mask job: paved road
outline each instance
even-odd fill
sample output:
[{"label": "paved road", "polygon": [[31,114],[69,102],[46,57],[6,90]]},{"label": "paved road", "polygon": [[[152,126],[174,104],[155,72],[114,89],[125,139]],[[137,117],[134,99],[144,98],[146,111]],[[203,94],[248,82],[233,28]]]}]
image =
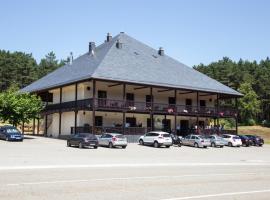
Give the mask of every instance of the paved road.
[{"label": "paved road", "polygon": [[245,148],[246,147],[237,148],[209,149],[196,149],[188,147],[179,147],[155,149],[150,147],[143,147],[132,143],[126,150],[101,148],[96,150],[90,149],[67,148],[64,141],[52,139],[34,137],[21,143],[8,143],[4,141],[0,141],[1,158],[0,163],[0,199],[21,199],[25,200],[40,199],[66,199],[128,199],[171,200],[194,199],[270,199],[270,146]]}]

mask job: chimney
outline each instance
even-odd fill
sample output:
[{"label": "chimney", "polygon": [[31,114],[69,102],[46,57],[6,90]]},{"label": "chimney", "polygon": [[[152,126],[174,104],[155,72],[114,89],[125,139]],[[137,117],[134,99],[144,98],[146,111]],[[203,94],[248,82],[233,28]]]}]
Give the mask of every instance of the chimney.
[{"label": "chimney", "polygon": [[158,51],[158,53],[160,56],[164,56],[164,50],[161,46]]},{"label": "chimney", "polygon": [[73,52],[70,52],[70,65],[72,65],[73,61]]},{"label": "chimney", "polygon": [[118,40],[117,39],[116,46],[119,50],[120,49],[122,48],[122,43]]},{"label": "chimney", "polygon": [[109,42],[112,40],[112,37],[110,33],[107,33],[107,37],[106,41]]},{"label": "chimney", "polygon": [[90,55],[94,55],[95,47],[95,42],[89,42],[89,53]]}]

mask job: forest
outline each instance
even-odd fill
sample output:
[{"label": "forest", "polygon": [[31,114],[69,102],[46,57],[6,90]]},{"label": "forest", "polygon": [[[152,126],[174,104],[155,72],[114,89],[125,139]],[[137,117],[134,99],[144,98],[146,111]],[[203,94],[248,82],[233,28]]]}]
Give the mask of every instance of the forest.
[{"label": "forest", "polygon": [[[270,60],[268,57],[260,61],[261,62],[244,60],[234,61],[227,57],[211,63],[207,65],[201,64],[193,66],[194,69],[199,71],[244,94],[243,98],[239,99],[239,121],[244,125],[248,125],[261,124],[266,126],[270,126]],[[69,62],[69,58],[58,60],[54,52],[50,52],[38,62],[32,55],[22,52],[11,52],[3,50],[0,50],[0,92],[4,92],[10,87],[15,85],[20,88],[24,87],[27,85]],[[232,102],[225,102],[228,104],[234,104],[233,100]]]}]

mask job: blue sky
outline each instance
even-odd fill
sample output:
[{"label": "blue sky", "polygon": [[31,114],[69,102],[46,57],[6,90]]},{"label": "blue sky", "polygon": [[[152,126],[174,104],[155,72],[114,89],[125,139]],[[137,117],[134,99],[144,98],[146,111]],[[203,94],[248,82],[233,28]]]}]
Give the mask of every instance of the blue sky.
[{"label": "blue sky", "polygon": [[260,60],[270,56],[270,29],[269,25],[270,19],[270,1],[264,0],[142,0],[71,0],[57,0],[23,0],[1,0],[0,7],[0,49],[15,51],[22,51],[33,54],[37,61],[51,51],[55,52],[58,58],[66,58],[71,50],[76,58],[87,51],[89,41],[94,41],[98,44],[104,41],[107,32],[110,32],[113,36],[122,31],[139,40],[157,49],[161,46],[165,48],[165,53],[190,66],[201,63],[209,63],[227,56],[235,60],[241,58],[249,60]]}]

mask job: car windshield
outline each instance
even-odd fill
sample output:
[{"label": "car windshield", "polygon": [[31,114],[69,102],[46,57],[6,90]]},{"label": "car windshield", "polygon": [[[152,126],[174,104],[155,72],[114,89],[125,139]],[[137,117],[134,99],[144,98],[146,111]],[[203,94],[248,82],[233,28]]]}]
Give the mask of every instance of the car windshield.
[{"label": "car windshield", "polygon": [[89,138],[93,139],[97,137],[96,136],[92,134],[85,133],[81,133],[80,136],[82,137]]},{"label": "car windshield", "polygon": [[9,128],[11,129],[6,129],[6,132],[9,134],[20,134],[20,133],[17,129],[13,128]]},{"label": "car windshield", "polygon": [[164,134],[161,136],[166,137],[170,137],[170,135],[168,134]]}]

